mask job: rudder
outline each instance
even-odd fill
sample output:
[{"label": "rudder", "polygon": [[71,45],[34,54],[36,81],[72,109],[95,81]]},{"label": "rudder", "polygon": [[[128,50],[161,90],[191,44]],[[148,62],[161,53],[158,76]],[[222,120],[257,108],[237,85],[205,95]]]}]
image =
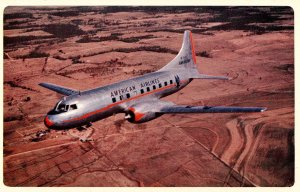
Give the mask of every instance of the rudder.
[{"label": "rudder", "polygon": [[199,73],[197,68],[196,65],[196,56],[195,51],[192,34],[191,31],[187,30],[184,33],[183,41],[182,46],[179,52],[175,58],[160,70],[181,70],[183,69],[188,70],[194,73]]}]

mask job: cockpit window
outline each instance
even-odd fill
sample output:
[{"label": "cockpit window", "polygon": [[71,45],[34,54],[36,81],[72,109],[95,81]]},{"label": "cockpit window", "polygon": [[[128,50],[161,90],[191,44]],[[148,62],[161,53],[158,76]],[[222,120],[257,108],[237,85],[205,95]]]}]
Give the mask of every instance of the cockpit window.
[{"label": "cockpit window", "polygon": [[56,114],[63,113],[69,111],[78,109],[77,105],[75,104],[67,105],[63,103],[62,102],[62,101],[58,102],[57,104],[53,111],[50,113]]},{"label": "cockpit window", "polygon": [[66,105],[62,103],[58,104],[58,105],[56,109],[58,112],[67,112],[69,108],[69,105]]},{"label": "cockpit window", "polygon": [[76,104],[72,104],[71,106],[70,104],[70,109],[68,110],[73,110],[77,109],[77,105]]}]

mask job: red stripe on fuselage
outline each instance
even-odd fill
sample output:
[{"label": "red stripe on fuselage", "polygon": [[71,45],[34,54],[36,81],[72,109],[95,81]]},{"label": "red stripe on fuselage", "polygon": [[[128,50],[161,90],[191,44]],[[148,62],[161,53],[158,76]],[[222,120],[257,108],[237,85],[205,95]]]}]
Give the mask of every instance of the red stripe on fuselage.
[{"label": "red stripe on fuselage", "polygon": [[[137,99],[156,92],[164,90],[168,88],[176,86],[176,84],[172,84],[165,87],[159,88],[155,90],[139,95],[131,98],[114,103],[111,104],[105,107],[95,111],[91,112],[88,113],[82,116],[75,118],[63,121],[64,122],[70,122],[84,119],[90,116],[101,112],[109,109],[113,107],[122,103]],[[187,82],[185,81],[181,81],[182,83]]]}]

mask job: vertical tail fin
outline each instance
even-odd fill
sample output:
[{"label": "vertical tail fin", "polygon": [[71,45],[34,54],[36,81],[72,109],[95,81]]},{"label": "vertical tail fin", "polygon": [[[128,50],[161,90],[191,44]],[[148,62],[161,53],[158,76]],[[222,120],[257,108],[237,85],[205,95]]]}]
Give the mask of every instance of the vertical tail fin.
[{"label": "vertical tail fin", "polygon": [[219,76],[215,76],[200,74],[200,73],[197,68],[196,63],[196,57],[195,50],[193,42],[192,34],[190,31],[186,30],[184,33],[183,41],[182,46],[179,52],[175,58],[165,66],[161,69],[158,71],[174,71],[183,72],[187,74],[188,78],[195,79],[221,79],[225,80],[229,79],[227,77]]},{"label": "vertical tail fin", "polygon": [[173,69],[181,70],[185,69],[186,70],[190,70],[198,72],[197,70],[196,63],[196,57],[195,50],[192,37],[192,33],[190,31],[186,30],[184,33],[183,41],[182,46],[178,54],[174,59],[161,69],[162,70],[175,70]]}]

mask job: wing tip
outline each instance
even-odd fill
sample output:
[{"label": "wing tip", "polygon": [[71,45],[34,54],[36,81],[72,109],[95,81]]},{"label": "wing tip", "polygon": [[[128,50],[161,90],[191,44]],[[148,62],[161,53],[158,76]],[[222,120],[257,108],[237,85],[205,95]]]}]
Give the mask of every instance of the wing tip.
[{"label": "wing tip", "polygon": [[264,107],[262,108],[261,108],[260,112],[263,112],[267,110],[267,109],[268,108]]},{"label": "wing tip", "polygon": [[37,84],[40,85],[38,86],[45,87],[46,83],[42,82]]}]

